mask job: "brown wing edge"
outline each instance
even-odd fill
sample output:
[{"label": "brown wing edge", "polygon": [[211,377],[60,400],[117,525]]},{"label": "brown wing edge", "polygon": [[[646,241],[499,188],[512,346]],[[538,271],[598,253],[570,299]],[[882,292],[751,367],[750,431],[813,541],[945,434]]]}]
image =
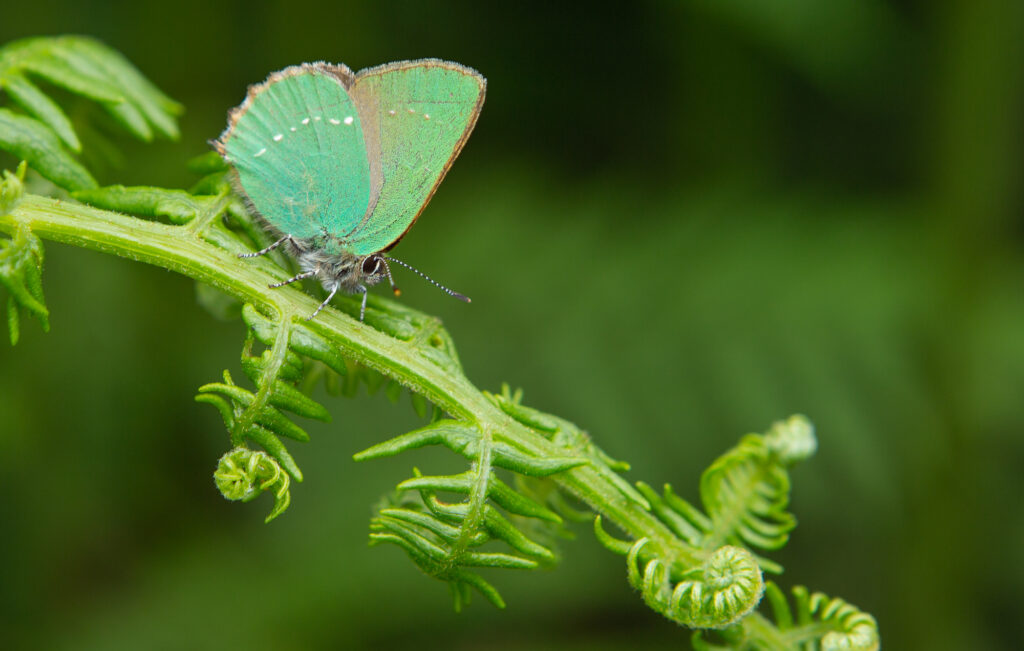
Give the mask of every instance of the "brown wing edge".
[{"label": "brown wing edge", "polygon": [[429,203],[474,129],[485,99],[486,91],[486,78],[475,69],[457,63],[434,58],[421,59],[388,63],[362,70],[356,73],[354,83],[365,77],[384,74],[388,72],[426,65],[457,71],[476,79],[480,88],[478,99],[473,111],[473,115],[461,137],[457,142],[451,155],[438,178],[418,211],[404,231],[390,244],[382,251],[389,251],[393,248],[402,240],[419,218]]}]

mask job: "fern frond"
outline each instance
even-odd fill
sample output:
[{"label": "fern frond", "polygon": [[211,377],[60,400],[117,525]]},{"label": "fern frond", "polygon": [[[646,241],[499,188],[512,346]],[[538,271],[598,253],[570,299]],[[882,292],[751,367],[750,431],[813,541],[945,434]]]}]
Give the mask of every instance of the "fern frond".
[{"label": "fern frond", "polygon": [[[274,382],[274,387],[268,395],[265,406],[258,408],[253,408],[258,398],[255,394],[234,384],[230,375],[225,372],[225,383],[210,383],[199,388],[200,394],[216,394],[238,405],[241,411],[237,414],[235,419],[236,423],[241,420],[241,414],[248,410],[253,410],[252,420],[255,424],[272,432],[276,435],[303,442],[309,442],[309,436],[304,430],[293,423],[276,408],[271,399],[272,394],[280,399],[282,394],[277,391],[281,385],[279,380]],[[231,428],[233,432],[239,429],[237,425]]]},{"label": "fern frond", "polygon": [[[302,481],[302,473],[280,439],[284,437],[303,442],[310,440],[308,434],[284,414],[284,410],[309,418],[330,421],[330,415],[326,408],[299,390],[297,386],[303,375],[303,360],[294,350],[300,350],[308,356],[319,355],[322,361],[328,357],[315,347],[316,341],[305,337],[297,325],[286,318],[273,325],[250,305],[243,307],[243,314],[250,327],[250,333],[243,348],[241,363],[244,372],[257,387],[256,393],[235,385],[228,371],[224,371],[224,382],[201,386],[195,400],[214,405],[220,411],[234,446],[241,446],[248,440],[259,444],[298,481]],[[260,339],[269,347],[258,355],[253,353],[254,338]]]},{"label": "fern frond", "polygon": [[195,195],[184,191],[144,186],[130,187],[114,185],[97,188],[76,191],[71,194],[75,199],[97,207],[147,217],[151,217],[170,224],[186,224],[205,215],[215,216],[223,213],[226,207],[222,195],[206,196]]},{"label": "fern frond", "polygon": [[[39,320],[44,331],[49,330],[49,312],[46,306],[42,286],[42,272],[44,252],[41,240],[33,234],[28,225],[19,223],[15,228],[10,238],[0,238],[0,284],[6,288],[8,296],[6,301],[8,330],[11,344],[16,345],[20,337],[20,311],[24,310]],[[0,184],[0,216],[14,208],[21,196],[26,165],[22,163],[15,174],[5,171],[3,180]]]},{"label": "fern frond", "polygon": [[[430,445],[442,445],[470,460],[476,460],[481,455],[481,446],[488,444],[488,440],[478,429],[457,421],[446,419],[378,444],[355,455],[354,460],[360,461],[392,456],[401,452]],[[539,458],[520,451],[507,444],[490,442],[491,464],[527,476],[543,477],[588,463],[588,459],[576,457]]]},{"label": "fern frond", "polygon": [[676,495],[667,484],[661,496],[641,481],[636,485],[651,506],[651,512],[680,539],[675,550],[660,549],[643,537],[632,543],[616,540],[602,529],[600,516],[595,521],[595,533],[602,544],[615,553],[626,555],[630,581],[650,606],[672,620],[695,628],[725,628],[744,617],[757,605],[764,589],[761,571],[782,572],[778,564],[755,555],[744,546],[774,549],[784,544],[795,521],[785,510],[790,492],[786,466],[809,456],[815,449],[813,430],[806,418],[799,415],[773,425],[766,435],[751,434],[713,463],[703,474],[700,488],[707,515]]},{"label": "fern frond", "polygon": [[[299,416],[326,422],[331,422],[330,412],[320,403],[311,398],[294,384],[303,379],[303,360],[290,350],[286,352],[284,361],[277,370],[277,376],[268,395],[268,404],[273,407],[289,411]],[[251,355],[252,339],[247,339],[241,360],[242,369],[250,381],[257,384],[261,382],[273,362],[271,358],[272,352],[269,348],[259,356]]]},{"label": "fern frond", "polygon": [[709,632],[695,631],[692,640],[695,651],[724,651],[728,649],[742,651],[804,651],[809,648],[824,651],[879,651],[880,641],[877,623],[873,617],[840,598],[831,598],[820,592],[810,593],[804,586],[796,586],[791,589],[795,606],[795,615],[782,590],[772,582],[768,582],[766,588],[766,600],[770,605],[775,624],[760,614],[756,614],[742,624],[714,633],[721,638],[722,644],[711,642]]},{"label": "fern frond", "polygon": [[592,442],[588,434],[571,422],[526,406],[521,403],[523,395],[521,390],[512,392],[508,384],[503,384],[501,394],[483,393],[486,397],[506,414],[521,424],[544,436],[561,449],[567,450],[587,460],[594,471],[600,475],[603,480],[615,486],[622,496],[646,510],[650,510],[650,505],[643,495],[619,474],[629,471],[630,467],[628,463],[613,459]]},{"label": "fern frond", "polygon": [[[767,550],[779,549],[788,541],[788,533],[796,524],[794,517],[785,510],[788,504],[790,487],[787,467],[813,454],[816,444],[811,424],[805,417],[798,415],[774,424],[766,435],[749,434],[739,444],[717,459],[703,474],[700,487],[706,515],[675,494],[668,484],[660,496],[648,485],[638,481],[638,487],[651,504],[654,512],[674,533],[689,544],[708,552],[727,544],[740,545]],[[780,573],[782,568],[768,559],[757,557],[764,571]]]},{"label": "fern frond", "polygon": [[[424,476],[417,469],[413,477],[399,484],[398,491],[417,491],[422,499],[416,504],[382,508],[371,522],[371,543],[389,542],[401,546],[426,574],[451,583],[457,609],[467,602],[471,588],[475,588],[497,607],[505,606],[497,590],[473,571],[477,568],[533,569],[541,563],[552,564],[556,558],[553,550],[531,538],[522,529],[523,521],[536,520],[560,526],[563,520],[556,513],[531,497],[514,489],[495,475],[495,468],[501,468],[522,476],[546,477],[587,464],[589,460],[579,457],[538,457],[499,439],[499,435],[465,421],[442,419],[422,428],[376,445],[353,456],[358,461],[387,457],[429,445],[444,446],[471,461],[471,469],[458,475]],[[511,549],[511,553],[479,552],[476,548],[491,540],[501,540]],[[465,501],[453,504],[441,501],[436,496],[439,491],[465,496]]]},{"label": "fern frond", "polygon": [[703,474],[700,485],[701,498],[712,525],[705,535],[703,542],[705,548],[713,548],[722,544],[742,542],[754,547],[770,550],[782,547],[788,541],[788,533],[796,524],[795,518],[785,510],[788,505],[790,484],[787,467],[813,453],[815,448],[813,428],[805,417],[797,415],[783,422],[776,423],[766,435],[750,434],[742,439],[740,444],[715,461]]},{"label": "fern frond", "polygon": [[41,81],[100,104],[120,127],[138,139],[148,142],[157,136],[176,140],[179,134],[176,118],[182,111],[182,107],[162,93],[119,53],[91,38],[79,36],[28,38],[0,47],[0,89],[22,112],[0,107],[0,148],[31,164],[36,171],[60,187],[71,191],[96,187],[96,181],[74,155],[81,151],[81,140],[67,114],[36,82]]},{"label": "fern frond", "polygon": [[[783,632],[799,634],[799,629],[803,629],[806,635],[818,638],[820,625],[832,629],[820,636],[820,640],[822,651],[877,651],[880,647],[880,643],[877,623],[871,615],[862,611],[840,598],[831,598],[822,592],[809,593],[804,586],[795,586],[792,590],[796,604],[796,622],[791,629],[782,628]],[[772,591],[778,593],[779,597],[771,599],[772,606],[777,608],[784,602],[781,598],[781,590],[772,583]],[[780,612],[776,611],[775,618],[780,621]]]},{"label": "fern frond", "polygon": [[0,148],[7,151],[19,159],[31,162],[34,169],[38,170],[43,176],[59,186],[69,190],[94,187],[98,184],[89,171],[66,151],[53,131],[36,119],[19,114],[5,108],[0,108]]},{"label": "fern frond", "polygon": [[[505,606],[498,591],[475,571],[480,568],[533,569],[542,564],[552,564],[556,558],[553,550],[524,534],[516,524],[472,490],[470,478],[455,485],[447,478],[424,477],[416,470],[415,477],[399,486],[399,491],[417,489],[418,499],[398,498],[384,504],[371,521],[370,544],[391,543],[400,546],[424,573],[450,584],[456,610],[469,603],[470,589],[475,589],[499,609]],[[498,506],[521,516],[557,519],[557,515],[546,511],[536,503],[528,507],[522,498],[509,499],[506,486],[502,491],[485,491]],[[470,495],[467,501],[455,504],[444,502],[436,497],[436,490],[449,490]],[[481,546],[493,541],[504,542],[510,552],[480,551]]]}]

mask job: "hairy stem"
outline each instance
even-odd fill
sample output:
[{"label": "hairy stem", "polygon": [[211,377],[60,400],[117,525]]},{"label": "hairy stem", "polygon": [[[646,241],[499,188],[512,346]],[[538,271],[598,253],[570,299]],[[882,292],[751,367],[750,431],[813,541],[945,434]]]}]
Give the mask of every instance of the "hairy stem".
[{"label": "hairy stem", "polygon": [[286,312],[281,314],[279,326],[271,352],[269,363],[263,371],[263,381],[259,383],[259,388],[251,403],[237,419],[231,433],[232,444],[236,446],[241,445],[248,430],[268,401],[273,385],[284,362],[288,347],[291,329],[291,319],[294,315]]}]

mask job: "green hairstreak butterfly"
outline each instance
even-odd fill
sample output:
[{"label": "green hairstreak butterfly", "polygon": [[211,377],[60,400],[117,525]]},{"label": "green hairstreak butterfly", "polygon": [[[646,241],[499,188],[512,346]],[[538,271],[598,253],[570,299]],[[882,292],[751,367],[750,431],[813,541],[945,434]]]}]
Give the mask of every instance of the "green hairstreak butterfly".
[{"label": "green hairstreak butterfly", "polygon": [[229,125],[213,146],[235,168],[234,184],[279,239],[269,247],[243,257],[262,255],[287,243],[303,272],[275,287],[315,276],[329,294],[310,317],[314,318],[338,291],[363,294],[360,320],[365,314],[367,287],[388,278],[396,294],[389,261],[409,268],[451,295],[468,302],[468,298],[438,284],[407,264],[385,255],[405,235],[422,212],[471,133],[484,100],[486,81],[475,69],[433,58],[385,64],[353,73],[348,67],[317,62],[288,67],[249,89],[246,100],[229,114]]}]

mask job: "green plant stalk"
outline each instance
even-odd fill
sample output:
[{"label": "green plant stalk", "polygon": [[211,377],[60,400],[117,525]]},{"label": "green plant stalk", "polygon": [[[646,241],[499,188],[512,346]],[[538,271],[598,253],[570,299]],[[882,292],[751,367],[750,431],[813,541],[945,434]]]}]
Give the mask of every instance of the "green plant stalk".
[{"label": "green plant stalk", "polygon": [[[169,225],[140,219],[71,202],[25,194],[8,214],[0,216],[0,229],[11,233],[18,224],[27,225],[38,237],[115,255],[168,269],[220,289],[283,322],[304,319],[316,309],[319,300],[295,288],[269,289],[268,284],[281,280],[258,266],[204,240],[201,231],[227,205],[227,197],[189,225]],[[462,375],[446,371],[417,353],[415,343],[398,340],[335,310],[326,310],[307,325],[338,346],[344,356],[372,368],[420,394],[456,418],[478,424],[484,431],[500,432],[510,444],[542,458],[564,456],[565,450],[504,413]],[[693,549],[677,538],[661,521],[641,505],[629,499],[590,466],[583,465],[552,476],[555,482],[634,538],[647,537],[653,554],[670,562],[678,562],[690,566],[700,562]]]}]

